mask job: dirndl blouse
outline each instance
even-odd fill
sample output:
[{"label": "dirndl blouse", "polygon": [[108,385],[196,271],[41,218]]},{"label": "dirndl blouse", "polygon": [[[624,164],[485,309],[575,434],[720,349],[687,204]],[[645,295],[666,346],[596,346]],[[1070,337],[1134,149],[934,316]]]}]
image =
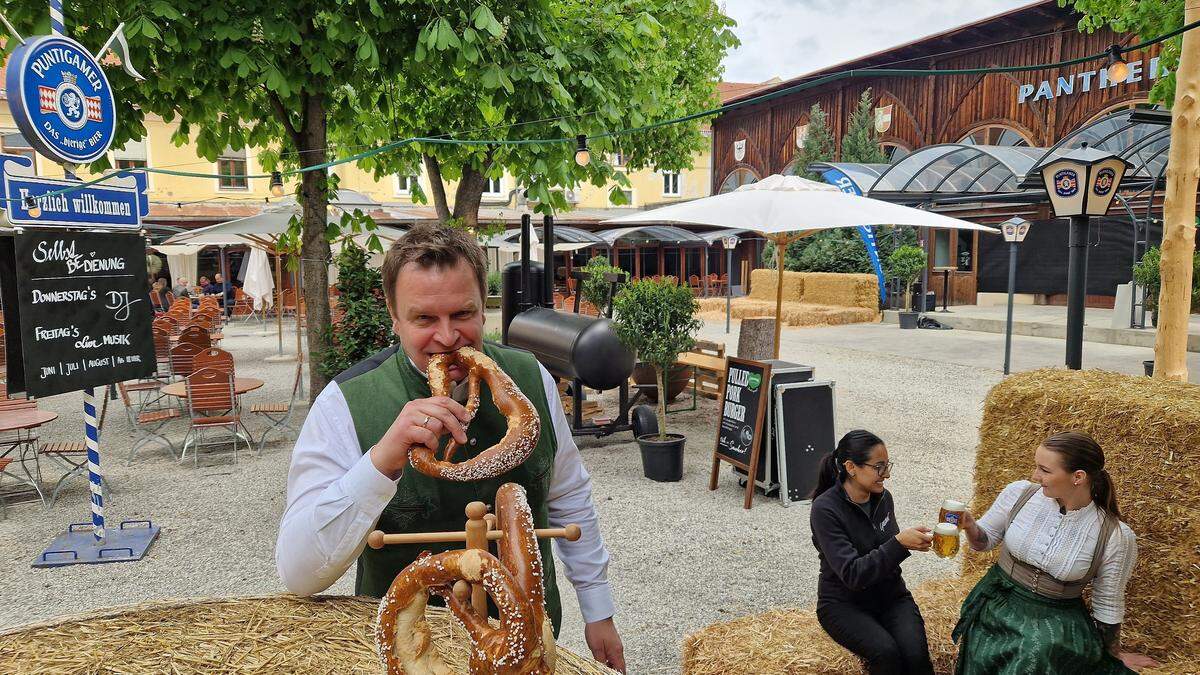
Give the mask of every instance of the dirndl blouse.
[{"label": "dirndl blouse", "polygon": [[[1103,521],[1103,511],[1091,502],[1081,509],[1061,513],[1059,503],[1039,489],[1018,513],[1011,526],[1007,525],[1010,510],[1030,482],[1022,480],[1009,483],[977,523],[987,536],[987,545],[982,550],[990,550],[1003,541],[1014,558],[1037,567],[1058,580],[1068,582],[1083,578],[1089,570]],[[1125,589],[1137,558],[1136,536],[1126,524],[1122,522],[1113,531],[1106,546],[1100,566],[1092,582],[1091,613],[1096,620],[1108,624],[1118,624],[1123,622]]]}]

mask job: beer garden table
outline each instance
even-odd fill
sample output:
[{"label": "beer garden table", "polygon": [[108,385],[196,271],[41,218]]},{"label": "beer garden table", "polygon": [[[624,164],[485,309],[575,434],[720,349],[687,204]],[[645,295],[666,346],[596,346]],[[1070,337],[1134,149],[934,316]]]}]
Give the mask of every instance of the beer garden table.
[{"label": "beer garden table", "polygon": [[[24,408],[0,411],[0,435],[15,432],[16,436],[0,438],[0,458],[4,458],[15,451],[19,451],[18,455],[0,474],[10,475],[14,479],[33,488],[42,502],[46,504],[46,498],[40,486],[40,466],[36,447],[33,446],[34,438],[28,432],[58,418],[58,413],[34,408]],[[37,477],[31,474],[27,465],[26,449],[30,450],[36,469]],[[25,478],[21,476],[12,467],[19,463],[25,474]]]},{"label": "beer garden table", "polygon": [[[235,377],[234,384],[235,395],[239,396],[264,386],[264,381],[260,379],[247,377]],[[165,395],[181,398],[187,398],[186,381],[180,381],[161,387],[160,392]]]}]

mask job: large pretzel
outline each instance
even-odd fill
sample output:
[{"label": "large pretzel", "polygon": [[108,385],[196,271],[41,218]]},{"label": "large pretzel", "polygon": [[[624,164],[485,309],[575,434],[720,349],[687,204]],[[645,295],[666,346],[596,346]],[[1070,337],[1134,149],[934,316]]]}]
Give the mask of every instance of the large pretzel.
[{"label": "large pretzel", "polygon": [[468,372],[468,388],[467,411],[473,417],[478,410],[480,399],[480,381],[487,384],[496,407],[506,417],[508,425],[507,433],[498,443],[464,462],[454,462],[453,457],[458,445],[452,438],[448,440],[442,459],[436,459],[435,449],[415,445],[410,452],[410,460],[414,468],[429,476],[451,481],[466,482],[496,478],[516,468],[528,458],[537,444],[540,432],[539,416],[530,401],[490,357],[471,347],[464,347],[455,352],[435,355],[429,359],[428,378],[432,396],[450,396],[454,383],[449,376],[449,368],[456,363]]},{"label": "large pretzel", "polygon": [[[424,553],[396,577],[380,604],[375,634],[376,645],[388,675],[448,675],[452,673],[436,650],[424,615],[429,593],[440,596],[471,637],[473,645],[469,659],[469,672],[473,675],[492,673],[499,675],[553,674],[556,654],[552,630],[543,605],[543,569],[532,517],[522,486],[508,482],[496,494],[496,510],[503,537],[497,543],[499,559],[485,551],[472,549],[451,551],[433,555]],[[459,581],[482,584],[500,612],[499,628],[493,626],[453,591],[454,584]]]}]

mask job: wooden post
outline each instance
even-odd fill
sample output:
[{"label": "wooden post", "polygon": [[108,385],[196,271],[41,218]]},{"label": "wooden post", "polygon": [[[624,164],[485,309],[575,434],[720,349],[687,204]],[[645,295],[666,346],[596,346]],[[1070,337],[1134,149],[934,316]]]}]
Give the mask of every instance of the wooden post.
[{"label": "wooden post", "polygon": [[[1188,321],[1190,310],[1194,248],[1197,186],[1200,175],[1200,37],[1190,30],[1183,34],[1180,62],[1176,74],[1175,100],[1172,109],[1172,126],[1167,168],[1160,270],[1161,279],[1155,352],[1154,377],[1174,381],[1188,381],[1187,355]],[[1200,3],[1185,2],[1184,24],[1200,19]]]},{"label": "wooden post", "polygon": [[[468,519],[465,526],[467,549],[488,550],[488,536],[489,522],[484,518],[487,514],[487,506],[481,502],[470,502],[465,510]],[[477,615],[486,620],[487,614],[487,592],[481,584],[471,584],[471,597],[472,605]]]},{"label": "wooden post", "polygon": [[778,274],[777,283],[777,298],[776,302],[773,359],[779,359],[782,321],[782,289],[784,281],[784,267],[785,251],[792,238],[782,233],[772,237],[776,247],[776,262]]}]

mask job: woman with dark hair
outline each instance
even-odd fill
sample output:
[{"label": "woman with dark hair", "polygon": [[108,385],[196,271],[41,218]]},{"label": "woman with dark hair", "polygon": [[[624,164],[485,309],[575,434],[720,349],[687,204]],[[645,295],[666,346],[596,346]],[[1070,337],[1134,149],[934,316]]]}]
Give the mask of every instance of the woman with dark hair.
[{"label": "woman with dark hair", "polygon": [[[1049,437],[1035,450],[1032,479],[1009,483],[978,522],[967,512],[962,519],[970,548],[982,552],[1001,545],[999,559],[965,599],[952,637],[960,643],[956,672],[962,674],[1009,672],[1126,673],[1129,667],[1153,664],[1145,657],[1120,652],[1120,625],[1123,621],[1125,589],[1137,557],[1135,533],[1121,520],[1114,485],[1105,468],[1103,450],[1088,434],[1065,431]],[[1092,589],[1090,615],[1081,595],[1090,583]]]},{"label": "woman with dark hair", "polygon": [[835,641],[864,660],[870,674],[932,673],[924,621],[901,576],[900,563],[914,551],[928,551],[933,540],[928,527],[899,528],[895,517],[892,497],[883,484],[892,467],[884,441],[869,431],[853,430],[841,438],[835,450],[823,459],[811,509],[810,525],[820,561],[817,614],[821,626]]}]

